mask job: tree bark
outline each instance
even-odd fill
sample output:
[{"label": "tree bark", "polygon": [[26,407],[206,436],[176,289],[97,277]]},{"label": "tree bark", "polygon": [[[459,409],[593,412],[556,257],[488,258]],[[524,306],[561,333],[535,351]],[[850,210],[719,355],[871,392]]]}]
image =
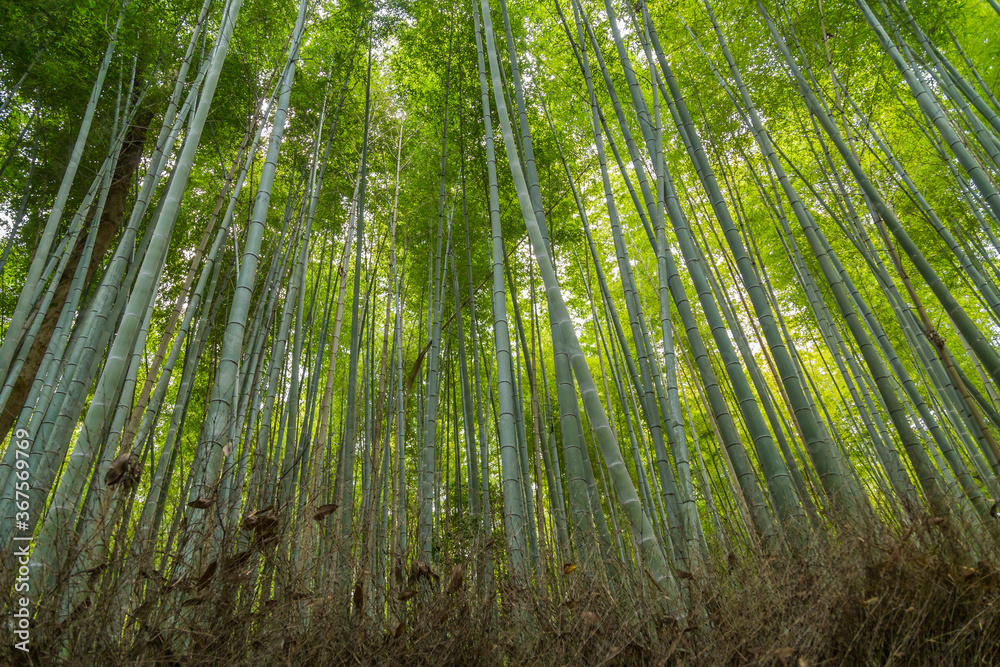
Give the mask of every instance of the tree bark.
[{"label": "tree bark", "polygon": [[[148,111],[140,110],[129,129],[122,146],[100,221],[91,260],[84,283],[86,289],[94,277],[119,229],[124,215],[133,175],[141,159],[147,131],[153,115]],[[74,248],[54,293],[53,297],[9,397],[0,414],[0,442],[5,440],[23,407],[63,308],[86,243],[86,234],[81,234]]]}]

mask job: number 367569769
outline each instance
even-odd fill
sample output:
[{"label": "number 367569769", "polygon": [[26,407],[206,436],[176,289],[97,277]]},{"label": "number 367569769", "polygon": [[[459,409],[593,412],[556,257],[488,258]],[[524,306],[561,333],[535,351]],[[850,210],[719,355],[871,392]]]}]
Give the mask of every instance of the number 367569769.
[{"label": "number 367569769", "polygon": [[16,441],[15,446],[15,464],[17,479],[15,490],[15,506],[17,510],[15,521],[27,521],[29,517],[28,513],[29,503],[27,492],[29,485],[28,459],[30,443],[27,439],[29,433],[23,429],[19,429],[15,434]]}]

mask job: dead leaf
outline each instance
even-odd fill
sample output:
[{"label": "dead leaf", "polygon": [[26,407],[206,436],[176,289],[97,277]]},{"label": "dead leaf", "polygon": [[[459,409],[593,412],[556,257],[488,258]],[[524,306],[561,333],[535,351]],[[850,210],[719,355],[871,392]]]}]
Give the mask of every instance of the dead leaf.
[{"label": "dead leaf", "polygon": [[364,592],[361,584],[357,583],[354,588],[353,597],[353,602],[356,613],[361,613],[364,603]]},{"label": "dead leaf", "polygon": [[676,567],[676,573],[679,578],[692,581],[696,579],[696,576],[690,572],[684,570]]},{"label": "dead leaf", "polygon": [[577,565],[570,563],[565,563],[563,567],[564,574],[568,574],[571,573],[577,569]]},{"label": "dead leaf", "polygon": [[409,580],[410,584],[422,578],[431,578],[434,574],[428,564],[422,561],[417,560],[412,563],[410,571]]},{"label": "dead leaf", "polygon": [[798,660],[798,667],[809,667],[809,663],[807,659],[804,657],[800,656]]},{"label": "dead leaf", "polygon": [[591,626],[599,624],[600,620],[599,616],[595,613],[590,611],[583,611],[580,615],[582,621],[587,625]]},{"label": "dead leaf", "polygon": [[125,451],[114,459],[111,464],[108,471],[105,476],[105,484],[110,487],[119,484],[125,477],[129,468],[129,462],[131,455],[130,451]]},{"label": "dead leaf", "polygon": [[864,603],[866,606],[870,606],[875,604],[879,601],[880,597],[872,597],[872,598],[865,600]]},{"label": "dead leaf", "polygon": [[938,526],[945,525],[948,520],[944,517],[932,517],[927,520],[927,526]]},{"label": "dead leaf", "polygon": [[188,503],[188,507],[196,509],[206,509],[212,506],[216,502],[216,498],[214,496],[209,498],[201,497],[194,500]]},{"label": "dead leaf", "polygon": [[406,601],[416,596],[417,595],[417,591],[411,588],[406,590],[398,596],[399,601]]},{"label": "dead leaf", "polygon": [[265,508],[251,511],[244,516],[243,525],[244,528],[251,529],[255,528],[257,524],[262,518],[271,514],[273,509],[273,505],[270,505]]},{"label": "dead leaf", "polygon": [[400,623],[396,628],[393,633],[393,638],[397,639],[403,635],[405,631],[406,627],[405,621]]},{"label": "dead leaf", "polygon": [[216,572],[218,565],[218,561],[213,560],[199,578],[196,586],[198,590],[202,590],[210,583]]},{"label": "dead leaf", "polygon": [[313,517],[315,521],[320,521],[326,517],[334,513],[339,506],[336,504],[325,504],[318,507]]},{"label": "dead leaf", "polygon": [[254,531],[256,540],[262,545],[270,545],[276,543],[278,538],[278,519],[272,505],[267,508],[251,512],[245,515],[241,525],[244,529]]},{"label": "dead leaf", "polygon": [[457,592],[463,587],[463,569],[461,564],[457,564],[450,575],[446,590],[447,593],[452,594]]},{"label": "dead leaf", "polygon": [[795,652],[795,648],[787,646],[786,647],[782,647],[774,651],[774,656],[779,659],[786,659],[791,657]]}]

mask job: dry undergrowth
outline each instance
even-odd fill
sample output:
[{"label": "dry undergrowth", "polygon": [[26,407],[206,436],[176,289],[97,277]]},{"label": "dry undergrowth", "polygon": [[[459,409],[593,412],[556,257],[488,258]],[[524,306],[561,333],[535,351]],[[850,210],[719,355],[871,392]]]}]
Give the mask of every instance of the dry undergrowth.
[{"label": "dry undergrowth", "polygon": [[650,583],[620,580],[611,592],[577,572],[566,575],[563,589],[547,598],[500,581],[502,608],[484,603],[474,581],[426,576],[405,586],[413,596],[405,615],[380,624],[369,618],[364,592],[322,596],[297,594],[263,603],[242,601],[223,594],[182,611],[172,622],[156,614],[135,618],[122,630],[113,626],[114,611],[99,601],[112,596],[97,594],[95,603],[66,623],[36,627],[28,662],[7,644],[0,653],[0,663],[92,665],[415,665],[715,665],[1000,665],[999,572],[997,561],[971,563],[944,527],[921,525],[893,538],[850,539],[849,543],[817,545],[814,556],[789,560],[761,558],[731,559],[707,577],[688,582],[701,610],[681,623],[648,604]]}]

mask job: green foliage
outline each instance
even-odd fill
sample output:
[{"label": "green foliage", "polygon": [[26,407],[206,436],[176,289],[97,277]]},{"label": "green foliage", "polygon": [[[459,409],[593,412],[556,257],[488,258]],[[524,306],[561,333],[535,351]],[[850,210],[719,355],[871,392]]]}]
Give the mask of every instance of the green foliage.
[{"label": "green foliage", "polygon": [[[155,417],[149,437],[118,452],[115,434],[100,443],[78,506],[70,508],[78,534],[95,540],[65,556],[69,564],[116,562],[104,576],[123,622],[144,600],[183,617],[182,587],[158,600],[128,558],[214,586],[209,569],[244,551],[253,551],[245,592],[253,610],[282,587],[365,585],[373,621],[403,618],[392,568],[413,565],[417,508],[433,503],[433,567],[462,561],[486,598],[495,574],[559,594],[572,563],[617,596],[630,576],[650,566],[636,517],[647,519],[675,572],[782,544],[754,531],[744,476],[766,491],[757,510],[783,518],[779,469],[803,475],[793,501],[820,508],[793,553],[806,556],[817,533],[845,535],[859,526],[905,526],[924,515],[887,482],[885,450],[906,450],[908,428],[946,493],[956,541],[968,539],[971,560],[996,530],[972,505],[998,500],[998,377],[990,378],[989,351],[1000,351],[1000,223],[879,42],[855,0],[764,2],[783,40],[853,154],[848,158],[814,119],[755,2],[716,2],[710,7],[794,190],[858,291],[846,309],[759,146],[703,1],[612,3],[638,87],[634,104],[602,1],[512,2],[492,7],[501,86],[489,86],[503,250],[512,285],[494,302],[489,182],[473,8],[468,2],[321,0],[310,5],[246,319],[238,346],[225,337],[251,220],[298,3],[245,0],[201,138],[186,117],[132,241],[121,243],[203,3],[198,0],[0,0],[0,235],[11,247],[0,276],[0,323],[8,327],[73,147],[115,20],[125,14],[96,115],[41,284],[56,293],[62,264],[84,247],[60,247],[79,211],[85,238],[97,209],[81,209],[92,186],[113,201],[114,186],[93,181],[106,157],[118,157],[114,132],[147,122],[142,161],[123,180],[123,213],[87,280],[80,274],[80,305],[44,343],[17,399],[14,370],[0,394],[12,422],[51,436],[53,457],[68,460],[88,411],[82,407],[52,428],[68,386],[92,394],[121,325],[111,306],[95,315],[108,339],[86,338],[84,322],[119,251],[130,269],[143,261],[138,243],[156,224],[184,142],[200,141],[156,288],[149,296],[149,336],[132,352],[134,389],[114,394],[104,428],[124,434],[152,401]],[[995,108],[997,33],[1000,17],[984,2],[869,3],[893,40],[901,40],[944,117],[994,187],[1000,182],[996,128],[980,108]],[[583,451],[593,466],[575,471],[565,395],[559,401],[549,309],[556,293],[545,290],[513,172],[525,167],[523,133],[529,133],[555,277],[586,364],[574,367],[571,392],[595,391],[615,435],[595,434],[597,412],[580,413]],[[734,225],[726,230],[672,115],[676,103],[654,90],[640,10],[648,11]],[[500,467],[501,419],[492,308],[505,304],[524,432],[523,466]],[[658,168],[640,127],[656,104],[659,112],[665,165],[700,259],[684,255],[673,220],[646,206],[624,132],[628,129],[655,197]],[[519,517],[540,555],[524,574],[483,555],[494,531],[504,532],[505,500],[513,487],[535,517]],[[441,410],[433,430],[437,460],[421,475],[433,293],[441,294]],[[660,320],[661,266],[642,219],[654,230],[662,223],[683,291],[669,305],[677,362],[669,369]],[[846,519],[833,504],[806,432],[813,420],[829,433],[829,454],[863,502]],[[485,431],[466,444],[456,322],[462,322],[466,354],[479,364]],[[157,508],[164,524],[141,545],[137,528],[170,429],[178,431],[177,461]],[[942,76],[910,27],[907,11],[981,100],[952,99],[930,76]],[[211,56],[227,4],[212,1],[180,93],[182,103]],[[223,352],[237,361],[236,381],[212,443],[203,432]],[[54,564],[42,600],[59,621],[91,591],[58,581],[63,564]],[[224,463],[218,478],[205,480],[215,511],[193,514],[187,503],[194,475],[219,445]],[[580,48],[586,49],[601,113],[611,201],[605,199]],[[906,256],[849,167],[858,164],[920,254]],[[459,294],[454,296],[450,268],[435,283],[441,182],[445,216],[454,215],[449,261],[457,262]],[[365,231],[357,267],[350,235],[362,152],[367,151]],[[617,218],[647,335],[632,325],[615,244]],[[128,489],[101,482],[118,453],[143,461],[143,475]],[[316,507],[336,501],[345,482],[355,486],[351,539],[340,539],[345,507],[314,521]],[[590,44],[577,43],[576,4],[595,34],[616,98],[606,87]],[[244,165],[248,168],[214,266],[205,261]],[[283,484],[294,492],[279,504],[280,538],[266,534],[259,521]],[[677,502],[696,503],[698,531],[677,543]],[[472,484],[488,494],[492,522],[471,515],[463,503]],[[865,305],[876,322],[859,325],[877,344],[877,365],[848,321]],[[507,164],[497,108],[505,99],[516,145]],[[945,288],[971,320],[963,336],[941,298]],[[761,287],[738,272],[734,238],[744,245]],[[43,290],[31,296],[30,325],[40,328],[49,303]],[[891,161],[895,159],[946,229],[941,234]],[[346,407],[357,405],[355,451],[344,450]],[[170,376],[156,351],[184,342]],[[99,360],[92,376],[77,370],[78,345]],[[486,455],[484,480],[466,468],[470,450]],[[699,296],[692,261],[719,285]],[[309,259],[297,297],[293,266],[308,246]],[[601,555],[586,563],[585,534],[597,535]],[[713,304],[734,313],[742,333],[711,313]],[[682,600],[694,614],[703,602],[683,583]],[[161,376],[169,383],[162,404],[148,396]],[[761,324],[757,288],[777,320]],[[571,482],[593,493],[583,508],[570,491]],[[178,324],[195,302],[191,330],[180,339]],[[623,508],[624,482],[632,483],[638,505]],[[125,280],[103,289],[139,299]],[[749,468],[742,472],[727,445],[743,449]],[[350,330],[359,331],[357,359],[349,360]],[[727,442],[721,419],[732,419],[737,442]],[[524,93],[527,129],[517,116],[517,93]],[[790,240],[804,253],[804,268],[789,257]],[[693,323],[680,316],[678,297],[689,300]],[[937,292],[925,281],[927,266],[942,280]],[[514,57],[507,50],[503,18],[510,20]],[[902,476],[915,483],[918,472],[906,458]],[[969,379],[956,387],[946,360]],[[694,497],[673,499],[686,478]],[[401,383],[403,424],[393,422]],[[219,272],[194,300],[194,284]],[[621,346],[641,365],[632,376]],[[640,596],[658,597],[643,575]],[[243,153],[260,131],[262,139],[249,159]],[[681,415],[666,400],[671,391],[680,397]],[[779,456],[768,439],[792,443]],[[871,397],[873,410],[857,403],[858,391]],[[312,236],[301,245],[313,204]],[[582,226],[574,186],[591,229]],[[700,337],[708,357],[692,359]],[[716,380],[721,402],[705,398]],[[120,111],[142,97],[135,116]],[[515,91],[513,58],[524,86]],[[180,387],[185,365],[195,380]],[[62,313],[66,289],[52,300]]]}]

